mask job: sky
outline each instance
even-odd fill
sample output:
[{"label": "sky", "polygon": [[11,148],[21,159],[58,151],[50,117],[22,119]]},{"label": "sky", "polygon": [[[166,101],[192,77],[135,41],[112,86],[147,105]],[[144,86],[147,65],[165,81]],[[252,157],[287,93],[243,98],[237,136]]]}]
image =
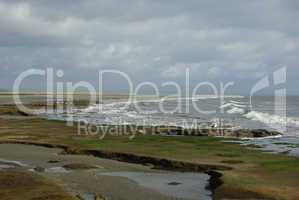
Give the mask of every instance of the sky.
[{"label": "sky", "polygon": [[[282,67],[287,67],[287,81],[286,85],[289,94],[299,94],[298,84],[299,66],[299,0],[228,0],[224,1],[214,0],[102,0],[0,0],[0,88],[10,89],[18,76],[23,72],[31,68],[42,69],[51,68],[64,70],[64,76],[61,81],[87,81],[97,86],[98,74],[100,70],[114,69],[126,73],[135,84],[147,81],[160,85],[168,81],[174,81],[181,85],[185,83],[185,72],[187,67],[190,71],[190,87],[195,86],[200,82],[207,81],[217,84],[231,82],[235,83],[231,91],[237,94],[249,93],[250,89],[258,80]],[[119,91],[125,90],[126,84],[122,78],[115,75],[107,78],[104,90]],[[24,88],[39,89],[45,85],[43,78],[31,78],[24,82]]]}]

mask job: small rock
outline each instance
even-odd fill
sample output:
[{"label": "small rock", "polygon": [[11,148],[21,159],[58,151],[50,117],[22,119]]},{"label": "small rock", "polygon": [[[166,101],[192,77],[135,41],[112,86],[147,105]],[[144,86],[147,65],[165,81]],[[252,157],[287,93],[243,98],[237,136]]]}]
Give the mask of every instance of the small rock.
[{"label": "small rock", "polygon": [[175,182],[169,182],[168,185],[174,186],[182,184],[183,183]]}]

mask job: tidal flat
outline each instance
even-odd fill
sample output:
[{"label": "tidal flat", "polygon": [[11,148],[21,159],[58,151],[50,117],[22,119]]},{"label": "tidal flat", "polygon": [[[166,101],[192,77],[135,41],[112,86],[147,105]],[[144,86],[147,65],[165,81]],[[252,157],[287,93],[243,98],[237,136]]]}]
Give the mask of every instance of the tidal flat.
[{"label": "tidal flat", "polygon": [[[285,154],[270,154],[260,149],[250,148],[237,144],[238,139],[233,140],[237,143],[228,142],[232,138],[224,138],[204,136],[170,137],[152,134],[136,134],[135,138],[131,139],[127,136],[108,136],[101,140],[98,136],[82,135],[77,135],[76,126],[69,127],[62,121],[53,121],[37,117],[19,116],[4,114],[0,116],[0,146],[17,143],[13,151],[1,151],[3,158],[22,162],[21,157],[17,158],[19,150],[24,144],[51,147],[47,150],[42,149],[31,151],[36,153],[36,159],[29,157],[34,166],[39,166],[46,169],[50,166],[61,167],[69,163],[64,163],[57,156],[56,147],[63,148],[66,154],[77,154],[65,156],[75,157],[86,156],[90,159],[96,159],[98,163],[84,161],[85,165],[98,166],[99,172],[96,177],[100,176],[101,188],[91,182],[87,185],[84,179],[86,173],[95,174],[94,169],[74,170],[68,173],[60,172],[58,167],[55,171],[33,172],[39,175],[52,174],[49,178],[71,194],[80,193],[80,187],[85,192],[93,193],[95,191],[102,195],[117,199],[113,190],[118,191],[122,195],[126,194],[141,198],[138,194],[147,196],[156,195],[153,199],[166,198],[172,198],[150,188],[145,187],[124,175],[118,176],[107,176],[99,173],[111,173],[115,172],[132,173],[157,173],[167,163],[170,171],[179,172],[185,171],[200,173],[217,172],[219,175],[216,182],[209,180],[212,199],[263,199],[294,200],[299,198],[298,186],[299,182],[299,159]],[[53,151],[50,157],[37,155],[44,151]],[[15,151],[16,157],[4,157]],[[133,191],[135,187],[140,187],[140,193]],[[80,159],[71,163],[83,164]],[[71,187],[67,187],[67,182],[72,182]],[[147,158],[147,160],[138,160],[137,158]],[[27,145],[26,148],[37,148]],[[129,156],[124,160],[123,155]],[[181,183],[176,180],[170,182]],[[180,184],[173,184],[173,186],[180,186]],[[143,161],[150,161],[149,163]]]},{"label": "tidal flat", "polygon": [[[75,196],[87,197],[93,194],[100,194],[109,199],[163,199],[195,199],[211,200],[211,192],[205,187],[208,185],[209,175],[201,173],[189,173],[169,172],[158,170],[154,170],[142,165],[138,165],[84,155],[73,155],[61,154],[62,149],[54,148],[40,147],[31,145],[15,144],[0,144],[0,156],[2,163],[0,170],[18,168],[33,172],[57,183],[64,187],[66,191]],[[179,180],[179,184],[175,185],[169,184]],[[73,166],[72,168],[65,166]]]}]

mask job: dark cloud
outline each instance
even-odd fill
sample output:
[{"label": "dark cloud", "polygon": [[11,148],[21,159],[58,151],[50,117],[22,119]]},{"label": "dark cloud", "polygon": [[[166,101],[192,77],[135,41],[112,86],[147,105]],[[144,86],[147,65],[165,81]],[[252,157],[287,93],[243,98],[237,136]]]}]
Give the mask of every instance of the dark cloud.
[{"label": "dark cloud", "polygon": [[296,79],[294,74],[298,74],[299,32],[299,5],[297,0],[254,0],[248,1],[230,0],[226,1],[212,0],[208,1],[194,0],[187,1],[175,0],[100,0],[96,1],[88,0],[29,0],[25,1],[9,0],[0,0],[0,70],[4,72],[0,74],[0,78],[13,79],[16,74],[31,67],[53,67],[72,71],[73,77],[78,77],[83,70],[94,72],[99,69],[109,68],[118,69],[131,74],[138,80],[144,80],[150,77],[156,81],[160,81],[167,78],[181,80],[185,68],[190,67],[197,81],[206,79],[239,81],[247,79],[252,81],[282,65],[288,66],[290,74],[290,84]]}]

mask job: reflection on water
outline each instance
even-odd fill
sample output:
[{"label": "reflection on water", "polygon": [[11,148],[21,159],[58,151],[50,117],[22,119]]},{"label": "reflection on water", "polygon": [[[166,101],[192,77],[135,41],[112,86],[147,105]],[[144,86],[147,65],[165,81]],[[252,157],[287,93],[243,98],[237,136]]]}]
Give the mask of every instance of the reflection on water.
[{"label": "reflection on water", "polygon": [[211,192],[208,190],[206,188],[209,179],[209,175],[201,173],[171,173],[173,172],[165,173],[155,173],[133,172],[111,172],[107,173],[97,173],[100,175],[110,176],[125,177],[132,180],[136,182],[141,186],[155,190],[165,195],[174,197],[175,198],[193,199],[196,200],[200,199],[201,200],[211,200]]},{"label": "reflection on water", "polygon": [[289,136],[284,136],[280,137],[270,138],[253,139],[241,141],[242,144],[244,145],[248,145],[252,144],[256,145],[260,147],[264,150],[276,153],[283,153],[299,157],[299,137]]}]

